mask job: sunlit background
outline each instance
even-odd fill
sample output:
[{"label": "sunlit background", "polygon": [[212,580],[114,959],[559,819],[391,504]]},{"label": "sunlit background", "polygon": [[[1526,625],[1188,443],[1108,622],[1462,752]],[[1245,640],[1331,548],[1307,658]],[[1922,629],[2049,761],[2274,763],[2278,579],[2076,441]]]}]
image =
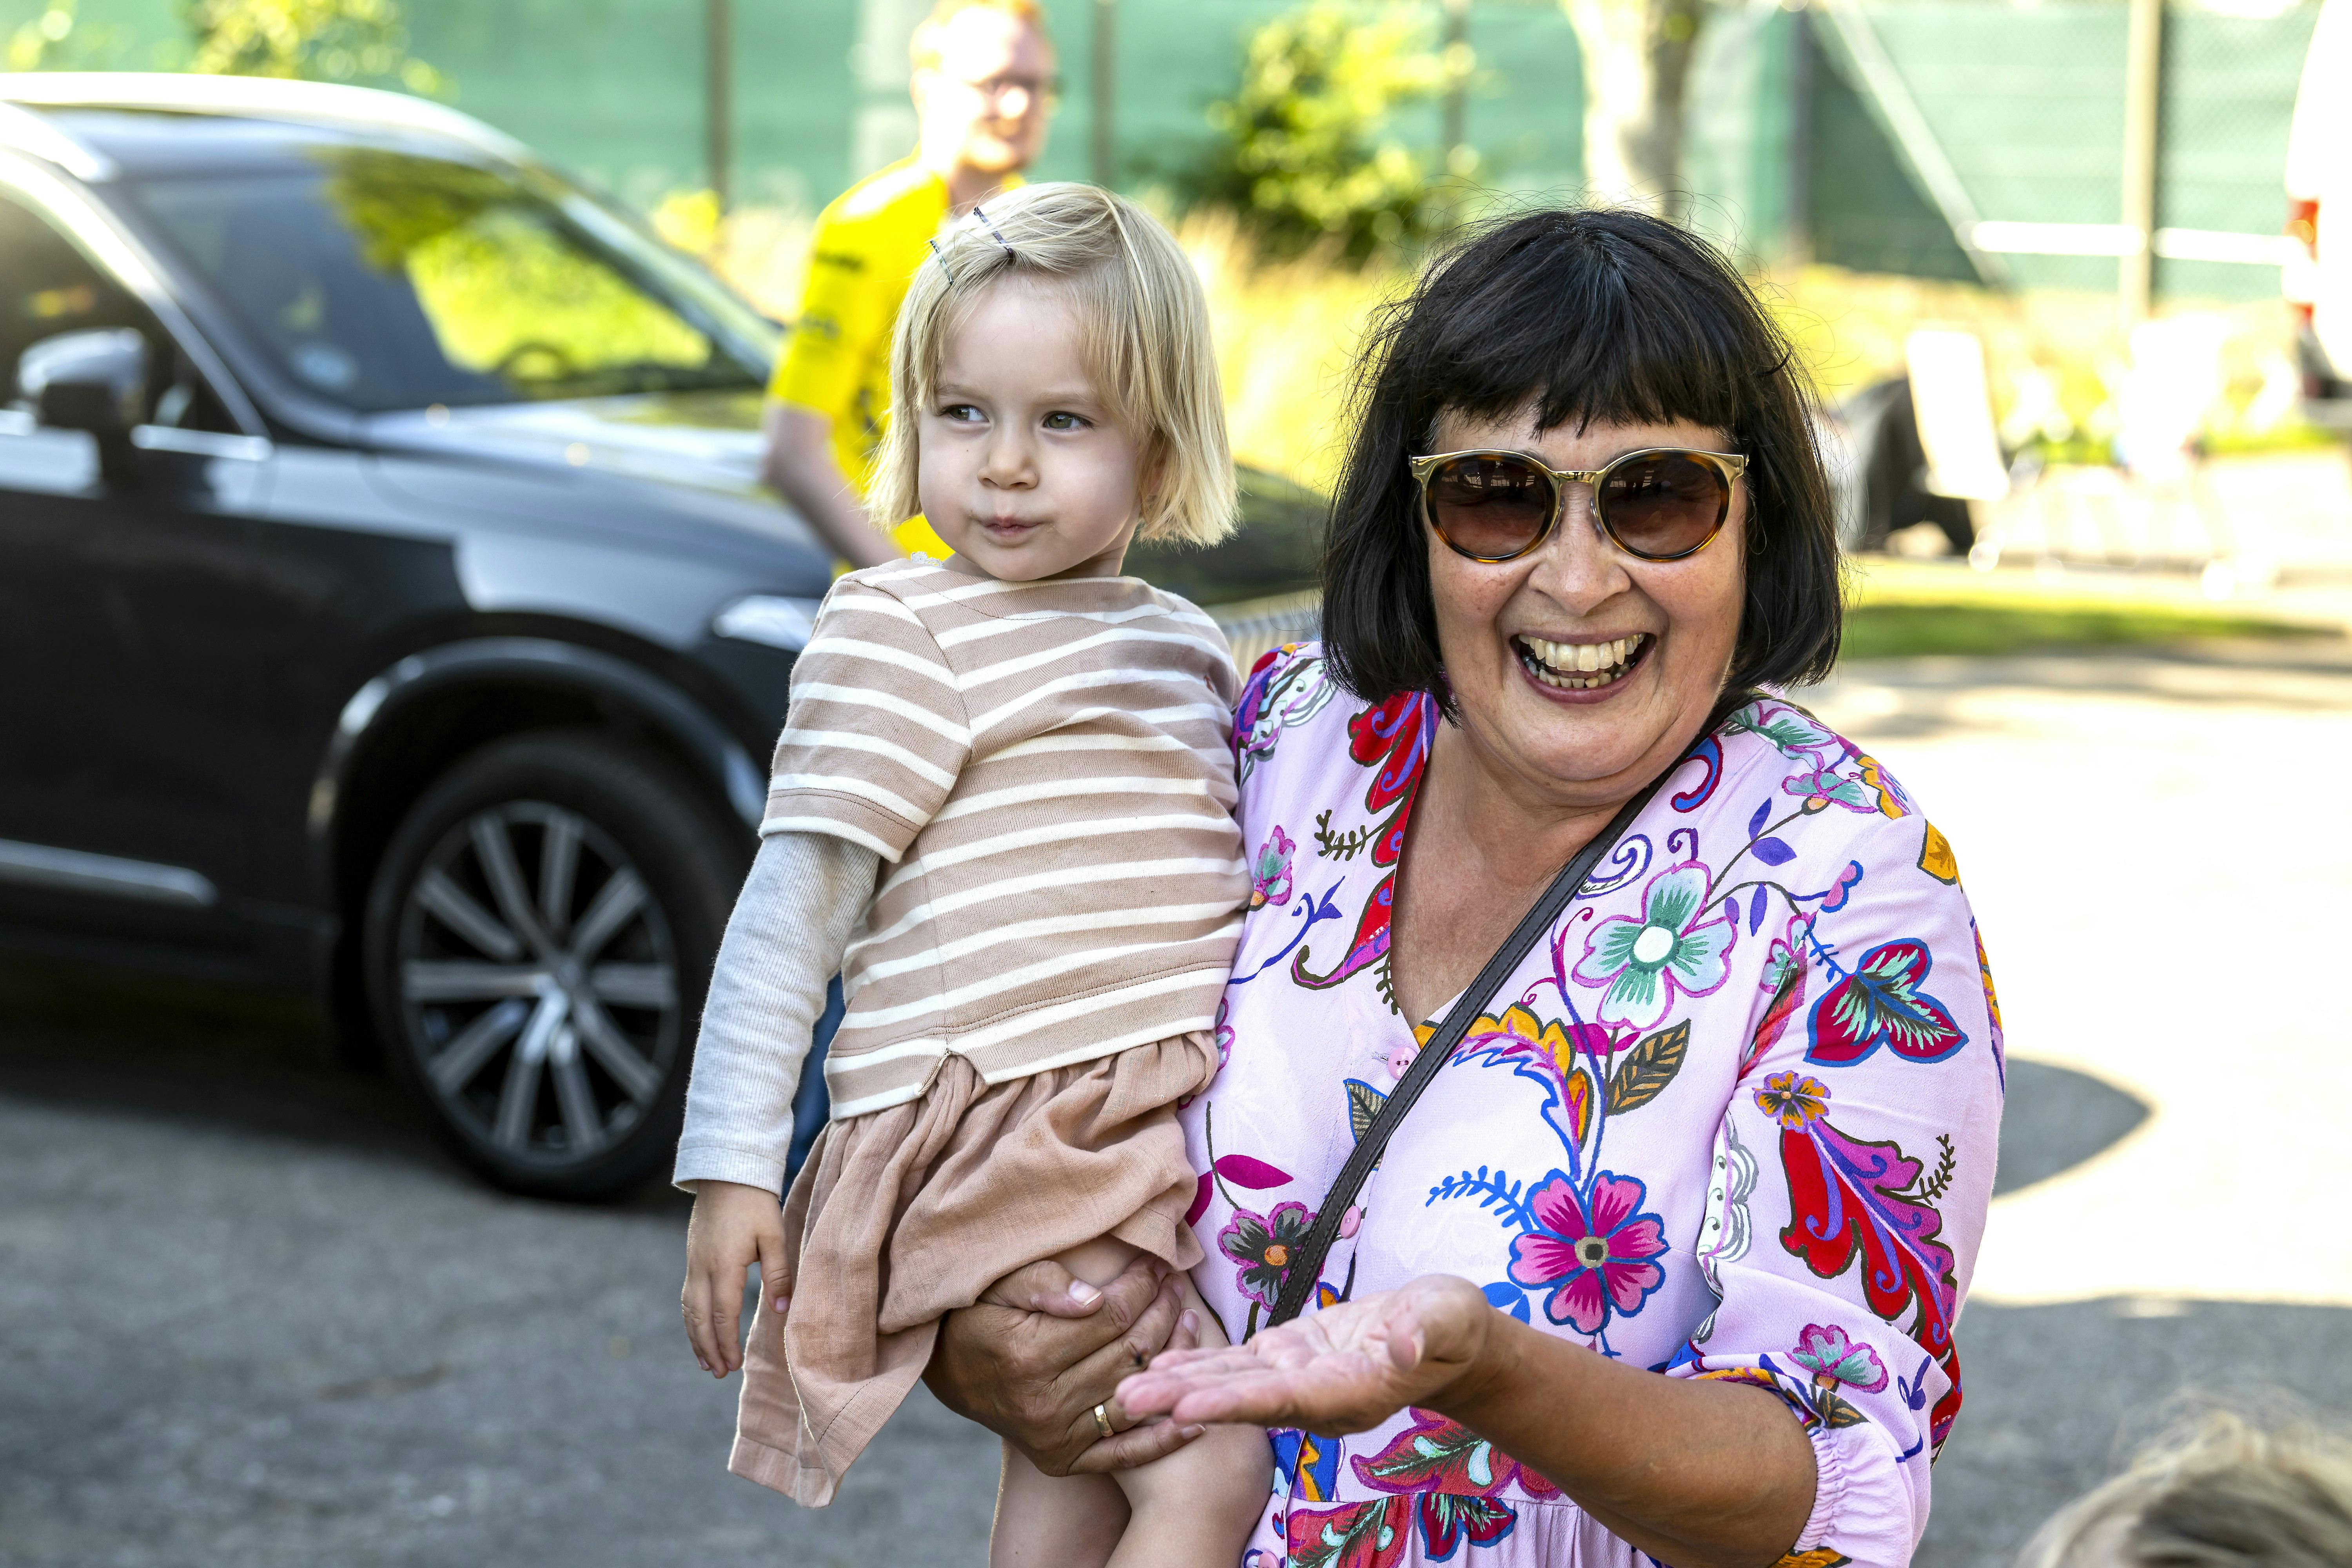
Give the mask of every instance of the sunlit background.
[{"label": "sunlit background", "polygon": [[[2340,782],[2352,759],[2352,468],[2306,347],[2310,211],[2286,185],[2287,144],[2318,6],[2313,0],[1055,0],[1060,110],[1038,176],[1113,184],[1168,217],[1208,286],[1237,457],[1310,503],[1337,470],[1351,356],[1368,320],[1459,226],[1535,202],[1633,201],[1709,235],[1748,273],[1823,393],[1822,438],[1842,475],[1854,616],[1822,712],[1900,772],[1957,847],[2001,986],[2014,1074],[2001,1187],[1962,1341],[1969,1387],[1922,1563],[1991,1568],[2055,1505],[2105,1473],[2182,1389],[2352,1410],[2352,1259],[2335,1195],[2352,1072],[2329,984],[2352,928]],[[722,1474],[732,1394],[693,1380],[673,1315],[682,1209],[660,1190],[602,1209],[537,1205],[489,1193],[439,1157],[378,1081],[322,1067],[320,1019],[242,993],[9,960],[0,998],[0,1563],[976,1562],[992,1474],[988,1445],[919,1398],[827,1515],[805,1515]],[[515,137],[734,285],[744,342],[790,330],[816,210],[911,144],[907,43],[925,0],[0,0],[8,69],[229,72],[343,81],[437,100]],[[448,365],[540,400],[699,387],[726,357],[709,333],[617,272],[554,186],[383,150],[326,159],[317,187],[370,268],[409,287]],[[150,216],[296,353],[320,304],[236,257],[271,215],[178,219],[166,188]],[[322,363],[298,372],[387,410],[438,396]],[[1861,476],[1885,441],[1916,426],[1891,513]],[[285,1213],[267,1247],[247,1244],[252,1215]]]}]

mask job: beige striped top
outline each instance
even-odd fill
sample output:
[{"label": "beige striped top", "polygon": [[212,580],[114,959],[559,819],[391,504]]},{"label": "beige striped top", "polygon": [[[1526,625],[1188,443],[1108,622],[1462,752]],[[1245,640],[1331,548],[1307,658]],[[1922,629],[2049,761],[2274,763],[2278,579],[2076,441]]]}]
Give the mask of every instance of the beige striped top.
[{"label": "beige striped top", "polygon": [[832,834],[878,851],[886,865],[842,963],[848,1008],[825,1065],[835,1116],[865,1114],[918,1097],[948,1052],[962,1055],[992,1084],[1212,1026],[1248,895],[1228,730],[1238,683],[1223,635],[1197,607],[1132,577],[1003,583],[919,560],[850,573],[833,586],[795,669],[761,831]]}]

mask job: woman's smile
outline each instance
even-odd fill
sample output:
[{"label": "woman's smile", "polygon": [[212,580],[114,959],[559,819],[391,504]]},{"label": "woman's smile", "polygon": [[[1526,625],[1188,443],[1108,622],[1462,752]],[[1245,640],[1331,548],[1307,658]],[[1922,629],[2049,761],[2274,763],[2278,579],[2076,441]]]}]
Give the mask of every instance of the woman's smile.
[{"label": "woman's smile", "polygon": [[1657,641],[1654,634],[1638,632],[1610,639],[1579,638],[1554,640],[1517,633],[1508,640],[1524,673],[1547,698],[1586,702],[1605,700],[1627,677],[1642,667]]}]

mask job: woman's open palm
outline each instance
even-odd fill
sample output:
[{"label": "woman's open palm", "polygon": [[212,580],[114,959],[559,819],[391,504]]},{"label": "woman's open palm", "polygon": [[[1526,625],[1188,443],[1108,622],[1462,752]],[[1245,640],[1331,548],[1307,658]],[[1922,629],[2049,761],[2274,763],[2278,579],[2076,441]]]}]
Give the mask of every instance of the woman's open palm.
[{"label": "woman's open palm", "polygon": [[1240,1347],[1164,1352],[1120,1385],[1118,1402],[1132,1415],[1171,1414],[1180,1424],[1223,1422],[1298,1427],[1335,1436],[1372,1428],[1408,1405],[1425,1405],[1468,1370],[1484,1346],[1494,1312],[1476,1288],[1454,1276],[1427,1276],[1396,1289],[1331,1306],[1258,1334]]}]

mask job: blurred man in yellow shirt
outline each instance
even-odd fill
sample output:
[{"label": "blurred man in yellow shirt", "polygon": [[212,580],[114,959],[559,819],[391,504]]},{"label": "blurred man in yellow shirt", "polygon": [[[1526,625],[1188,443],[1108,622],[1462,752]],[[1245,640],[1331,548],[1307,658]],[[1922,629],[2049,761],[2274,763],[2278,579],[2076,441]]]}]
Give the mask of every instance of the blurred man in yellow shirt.
[{"label": "blurred man in yellow shirt", "polygon": [[893,325],[913,272],[929,256],[928,243],[950,219],[1014,186],[1043,148],[1054,92],[1055,54],[1036,0],[940,0],[913,35],[911,91],[920,127],[917,152],[851,187],[825,208],[816,223],[801,310],[773,375],[764,417],[764,476],[852,565],[877,564],[918,551],[942,559],[951,552],[919,517],[886,534],[870,524],[861,501],[866,469],[888,414],[888,357]]}]

